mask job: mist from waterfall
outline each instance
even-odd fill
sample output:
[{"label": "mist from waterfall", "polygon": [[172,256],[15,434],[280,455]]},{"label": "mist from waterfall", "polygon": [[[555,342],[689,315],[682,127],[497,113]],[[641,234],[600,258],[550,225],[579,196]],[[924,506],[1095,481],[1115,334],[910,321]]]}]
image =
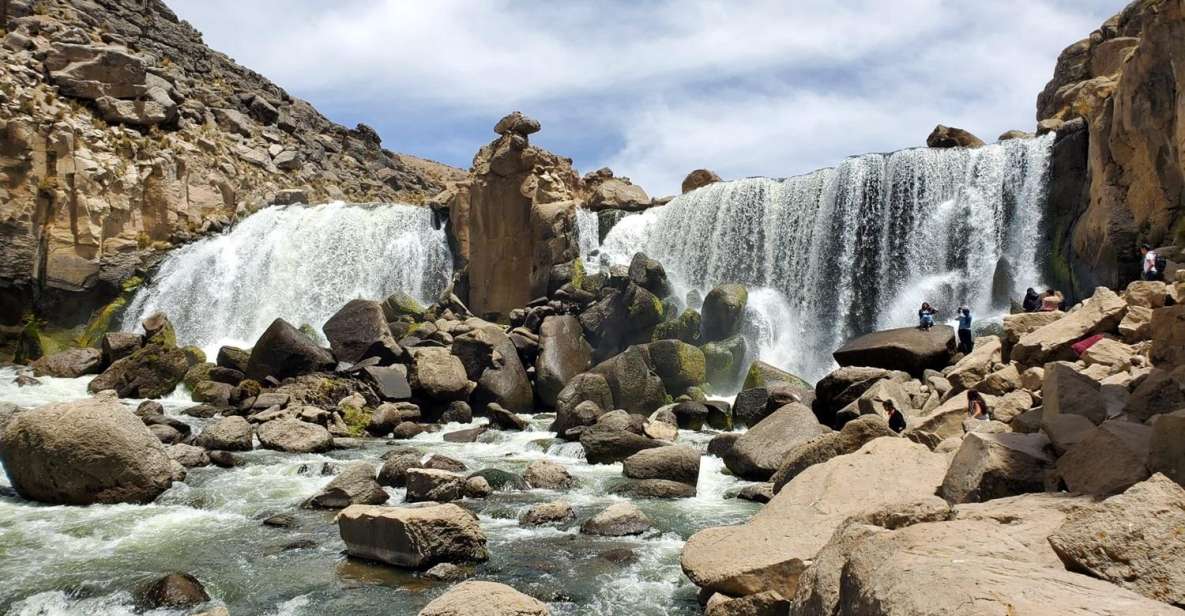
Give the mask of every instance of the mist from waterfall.
[{"label": "mist from waterfall", "polygon": [[196,345],[211,353],[222,344],[251,345],[277,316],[297,325],[308,324],[317,329],[348,301],[355,298],[382,299],[399,289],[426,303],[434,301],[452,278],[452,261],[444,229],[435,228],[430,209],[405,205],[331,205],[270,207],[249,216],[227,232],[180,248],[166,256],[150,283],[137,293],[124,316],[123,330],[134,331],[142,319],[156,311],[163,311],[173,323],[180,343]]},{"label": "mist from waterfall", "polygon": [[713,184],[674,199],[671,203],[621,220],[609,233],[596,256],[604,263],[626,264],[638,250],[662,262],[681,296],[694,288],[703,292],[723,282],[741,282],[752,288],[748,314],[751,347],[764,360],[813,380],[832,369],[831,353],[849,337],[877,329],[913,325],[920,302],[928,301],[942,311],[941,318],[953,319],[959,305],[967,304],[978,319],[1006,311],[1009,298],[1018,298],[1041,281],[1038,251],[1046,178],[1053,135],[1033,139],[1012,140],[975,149],[916,149],[851,157],[837,167],[786,179],[754,178]]}]

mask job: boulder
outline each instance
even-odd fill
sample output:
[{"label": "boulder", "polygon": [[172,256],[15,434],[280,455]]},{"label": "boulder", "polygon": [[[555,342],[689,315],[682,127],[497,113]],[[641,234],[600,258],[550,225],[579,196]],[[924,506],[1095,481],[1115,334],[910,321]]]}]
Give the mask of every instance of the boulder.
[{"label": "boulder", "polygon": [[961,128],[951,127],[938,124],[927,138],[926,143],[928,147],[935,148],[977,148],[986,145],[983,141],[971,133]]},{"label": "boulder", "polygon": [[[613,394],[604,375],[593,373],[582,373],[572,378],[557,397],[556,408],[556,418],[548,429],[562,435],[566,430],[583,425],[591,425],[604,410],[613,408]],[[583,413],[576,411],[584,402],[591,402],[597,411],[590,421],[587,416],[592,407],[585,405]]]},{"label": "boulder", "polygon": [[513,134],[523,136],[528,136],[541,130],[541,124],[536,120],[518,111],[514,111],[500,119],[495,126],[494,131],[500,135],[504,135]]},{"label": "boulder", "polygon": [[950,503],[980,502],[1030,492],[1043,492],[1046,472],[1054,461],[1045,451],[1048,441],[1042,434],[992,433],[973,432],[968,434],[952,460],[942,485],[942,496]]},{"label": "boulder", "polygon": [[562,524],[575,519],[575,513],[571,505],[564,501],[552,501],[554,502],[541,503],[533,505],[520,517],[520,524],[527,526],[536,526],[550,524]]},{"label": "boulder", "polygon": [[589,464],[610,464],[622,461],[635,453],[648,449],[667,446],[667,442],[654,440],[623,428],[603,423],[599,419],[597,423],[586,428],[580,433],[579,440],[585,452],[586,458]]},{"label": "boulder", "polygon": [[185,353],[176,347],[168,347],[155,344],[149,344],[114,362],[103,372],[89,382],[88,391],[94,394],[106,390],[115,390],[120,397],[131,398],[160,398],[168,395],[180,384],[191,366]]},{"label": "boulder", "polygon": [[1129,307],[1136,306],[1154,309],[1163,308],[1166,304],[1166,298],[1169,293],[1167,283],[1160,281],[1146,281],[1140,280],[1130,283],[1123,293],[1123,297]]},{"label": "boulder", "polygon": [[1126,343],[1133,344],[1150,339],[1152,335],[1152,322],[1153,310],[1147,307],[1129,304],[1127,312],[1118,327],[1118,332]]},{"label": "boulder", "polygon": [[48,376],[62,378],[75,378],[86,375],[98,373],[103,363],[103,356],[101,350],[89,348],[78,348],[64,351],[39,358],[30,364],[36,377]]},{"label": "boulder", "polygon": [[1069,414],[1058,414],[1052,415],[1047,418],[1042,414],[1040,429],[1047,437],[1054,452],[1059,456],[1063,455],[1068,450],[1094,432],[1096,428],[1094,423],[1081,415]]},{"label": "boulder", "polygon": [[417,468],[441,470],[458,473],[468,470],[464,463],[440,454],[429,454],[425,455],[415,450],[406,450],[395,455],[384,456],[384,462],[378,473],[377,480],[380,485],[392,487],[405,487],[407,480],[407,475],[410,470]]},{"label": "boulder", "polygon": [[1185,527],[1185,492],[1180,485],[1160,473],[1134,485],[1124,492],[1095,505],[1084,507],[1072,513],[1061,527],[1048,538],[1050,544],[1069,570],[1087,573],[1155,600],[1174,605],[1185,605],[1185,539],[1180,529]]},{"label": "boulder", "polygon": [[100,346],[103,366],[108,366],[116,361],[129,355],[143,345],[143,335],[127,332],[109,332],[103,336]]},{"label": "boulder", "polygon": [[190,574],[182,573],[170,573],[150,583],[140,594],[139,599],[141,604],[152,609],[167,608],[180,608],[191,607],[209,601],[210,597],[199,580]]},{"label": "boulder", "polygon": [[698,483],[700,468],[700,455],[698,451],[688,446],[666,446],[640,451],[623,460],[623,474],[628,478],[641,480],[658,479],[679,482],[694,486]]},{"label": "boulder", "polygon": [[470,332],[456,337],[453,344],[453,353],[460,358],[470,380],[476,381],[476,387],[473,393],[473,402],[479,409],[484,405],[497,404],[516,413],[526,413],[534,410],[534,393],[526,371],[512,341],[499,327],[492,325],[480,325]]},{"label": "boulder", "polygon": [[242,417],[230,415],[207,425],[198,436],[196,444],[208,450],[233,451],[249,451],[253,449],[253,430],[251,424]]},{"label": "boulder", "polygon": [[723,459],[732,448],[740,437],[742,433],[734,432],[726,432],[717,435],[710,440],[707,447],[707,454],[715,456]]},{"label": "boulder", "polygon": [[1089,335],[1115,331],[1126,313],[1127,305],[1122,298],[1106,287],[1099,287],[1092,297],[1062,318],[1037,329],[1022,336],[1012,349],[1011,360],[1026,366],[1039,366],[1047,362],[1061,359],[1074,360],[1072,344]]},{"label": "boulder", "polygon": [[1153,363],[1159,366],[1185,366],[1185,302],[1174,306],[1162,308],[1153,311],[1151,323],[1150,334],[1153,341],[1150,356]]},{"label": "boulder", "polygon": [[462,582],[431,602],[420,612],[418,616],[550,616],[550,611],[545,604],[508,586],[498,583],[473,580]]},{"label": "boulder", "polygon": [[685,194],[707,185],[721,181],[721,178],[713,171],[706,169],[697,169],[690,172],[684,179],[681,185],[681,193]]},{"label": "boulder", "polygon": [[333,438],[327,429],[319,425],[295,419],[285,418],[261,424],[256,431],[261,444],[264,448],[294,453],[314,453],[328,451],[333,448]]},{"label": "boulder", "polygon": [[633,283],[650,292],[660,299],[664,299],[671,295],[672,288],[664,268],[661,263],[639,252],[635,254],[631,261],[628,272],[629,278]]},{"label": "boulder", "polygon": [[704,354],[699,348],[678,340],[669,339],[656,341],[648,345],[648,351],[655,373],[660,377],[667,392],[673,396],[683,394],[688,388],[706,383],[706,362]]},{"label": "boulder", "polygon": [[679,428],[698,431],[703,429],[709,414],[709,409],[705,404],[698,402],[689,400],[680,402],[670,409],[671,413],[675,418],[675,425]]},{"label": "boulder", "polygon": [[172,485],[172,463],[163,445],[138,418],[113,399],[101,397],[71,402],[58,403],[12,414],[0,434],[0,458],[13,488],[24,498],[52,504],[85,505],[96,503],[149,503]]},{"label": "boulder", "polygon": [[446,348],[418,347],[412,350],[411,383],[413,389],[426,397],[439,401],[463,400],[470,392],[470,385],[465,368],[460,359],[453,355]]},{"label": "boulder", "polygon": [[69,97],[95,100],[103,97],[122,98],[135,98],[145,94],[147,74],[144,61],[125,50],[114,46],[58,43],[53,43],[45,59],[45,67],[51,81],[58,87],[61,94]]},{"label": "boulder", "polygon": [[490,425],[495,426],[500,430],[517,431],[524,431],[529,429],[529,422],[518,415],[506,409],[495,403],[492,403],[487,406],[487,414],[490,421]]},{"label": "boulder", "polygon": [[208,466],[211,462],[207,453],[203,448],[181,443],[166,446],[166,451],[170,458],[186,468],[191,468]]},{"label": "boulder", "polygon": [[705,297],[701,311],[702,319],[702,339],[706,342],[712,342],[726,339],[739,333],[742,320],[748,299],[748,291],[743,285],[735,284],[725,284],[712,289]]},{"label": "boulder", "polygon": [[661,300],[653,294],[633,283],[627,283],[623,291],[611,290],[597,302],[580,314],[579,319],[587,337],[594,348],[593,361],[602,361],[619,353],[630,344],[649,341],[652,337],[654,328],[664,321],[665,307]]},{"label": "boulder", "polygon": [[570,315],[545,317],[540,327],[539,338],[540,350],[535,362],[536,386],[536,395],[548,407],[556,407],[559,396],[565,386],[575,377],[589,369],[591,361],[591,348],[583,336],[583,331],[577,318]]},{"label": "boulder", "polygon": [[1042,391],[1042,396],[1045,418],[1062,413],[1070,413],[1084,416],[1097,425],[1106,419],[1107,413],[1098,382],[1076,371],[1071,365],[1056,362],[1046,365]]},{"label": "boulder", "polygon": [[745,524],[705,529],[692,536],[683,550],[681,566],[691,580],[707,592],[719,592],[733,596],[743,596],[770,590],[788,597],[794,595],[799,575],[816,556],[842,522],[851,515],[892,503],[909,502],[933,495],[941,484],[947,468],[947,457],[900,438],[880,438],[867,444],[855,453],[839,456],[809,468],[787,484],[772,500]]},{"label": "boulder", "polygon": [[784,616],[789,613],[791,602],[774,591],[767,591],[739,598],[729,598],[723,595],[717,594],[711,597],[705,607],[704,616]]},{"label": "boulder", "polygon": [[1185,368],[1179,368],[1171,372],[1155,367],[1145,378],[1141,379],[1132,392],[1125,408],[1127,414],[1140,421],[1146,421],[1158,414],[1169,413],[1185,408]]},{"label": "boulder", "polygon": [[832,354],[840,366],[855,366],[881,368],[888,370],[900,370],[919,377],[927,368],[939,370],[948,365],[955,351],[955,330],[949,326],[937,325],[927,331],[915,327],[894,329],[875,332],[850,340]]},{"label": "boulder", "polygon": [[[908,438],[924,443],[932,442],[936,443],[951,437],[959,437],[964,433],[963,422],[969,418],[968,411],[968,400],[966,394],[957,394],[932,410],[919,416],[909,418],[907,430],[903,434]],[[996,406],[998,398],[988,395],[982,396],[990,411]]]},{"label": "boulder", "polygon": [[818,436],[832,431],[820,424],[811,410],[800,404],[792,404],[781,408],[751,428],[738,439],[724,457],[725,466],[736,475],[748,479],[762,481],[767,480],[776,472],[789,452],[799,445],[805,443]]},{"label": "boulder", "polygon": [[654,328],[653,337],[655,341],[668,339],[679,340],[691,344],[699,344],[701,340],[702,318],[698,311],[688,308],[683,311],[678,317],[661,323]]},{"label": "boulder", "polygon": [[376,470],[372,464],[360,461],[349,464],[331,481],[316,494],[307,499],[302,505],[304,508],[321,509],[340,509],[355,505],[377,505],[386,502],[389,497],[380,484],[375,480]]},{"label": "boulder", "polygon": [[580,532],[584,534],[616,537],[642,534],[652,526],[648,517],[636,506],[629,502],[620,502],[610,506],[581,524]]},{"label": "boulder", "polygon": [[785,485],[811,466],[825,462],[837,456],[855,452],[872,440],[882,437],[895,437],[896,435],[889,427],[885,419],[878,415],[866,415],[845,424],[840,431],[825,433],[812,439],[798,444],[786,454],[778,469],[771,478],[774,493],[780,491]]},{"label": "boulder", "polygon": [[739,334],[725,339],[704,344],[702,348],[705,358],[707,380],[713,387],[722,390],[728,390],[739,386],[739,378],[747,351],[747,343],[744,337]]},{"label": "boulder", "polygon": [[609,408],[619,408],[633,414],[647,416],[665,403],[666,395],[662,380],[653,372],[647,360],[644,347],[638,346],[631,346],[623,352],[603,362],[592,369],[593,373],[603,376],[611,391],[613,404]]},{"label": "boulder", "polygon": [[381,305],[384,314],[384,318],[388,323],[398,321],[402,317],[410,317],[416,320],[422,319],[425,314],[425,310],[421,303],[416,299],[403,291],[397,291],[385,299]]},{"label": "boulder", "polygon": [[344,509],[335,517],[348,555],[358,558],[381,562],[404,568],[423,570],[443,562],[460,563],[488,561],[485,537],[474,515],[454,504],[414,507],[384,507],[371,505],[353,504]]},{"label": "boulder", "polygon": [[528,464],[522,477],[529,486],[536,489],[563,490],[574,487],[576,482],[566,468],[560,464],[544,460],[535,460]]},{"label": "boulder", "polygon": [[775,409],[770,409],[768,404],[769,396],[769,390],[763,387],[745,389],[738,393],[735,399],[733,409],[733,416],[734,424],[741,426],[752,426],[756,425]]},{"label": "boulder", "polygon": [[1003,316],[1004,337],[1002,341],[1003,359],[1010,359],[1012,350],[1016,343],[1025,335],[1061,319],[1066,315],[1061,311],[1050,311],[1048,312],[1025,312]]},{"label": "boulder", "polygon": [[410,503],[427,501],[442,502],[449,502],[461,499],[464,495],[466,476],[443,470],[420,468],[410,468],[406,474],[406,501]]},{"label": "boulder", "polygon": [[1157,416],[1151,423],[1152,434],[1147,465],[1151,473],[1162,473],[1180,484],[1185,485],[1185,411]]},{"label": "boulder", "polygon": [[555,432],[561,437],[570,440],[575,440],[576,437],[568,437],[567,432],[575,428],[594,425],[599,417],[605,413],[595,402],[585,401],[570,410],[557,411],[556,418],[548,429]]},{"label": "boulder", "polygon": [[1057,471],[1069,490],[1073,492],[1098,496],[1105,496],[1122,491],[1150,476],[1147,466],[1152,436],[1152,428],[1142,424],[1120,420],[1111,420],[1104,423],[1067,449],[1066,453],[1057,461]]},{"label": "boulder", "polygon": [[691,498],[696,496],[697,492],[696,486],[682,482],[662,479],[647,479],[643,480],[631,480],[616,486],[610,490],[611,494],[633,498],[673,499],[678,498]]},{"label": "boulder", "polygon": [[270,376],[280,380],[309,373],[332,370],[335,365],[334,357],[327,351],[317,346],[315,342],[305,334],[282,319],[276,319],[259,338],[251,351],[245,373],[249,379],[261,381]]},{"label": "boulder", "polygon": [[776,390],[795,399],[782,401],[783,405],[792,402],[799,402],[809,406],[814,401],[814,388],[804,380],[791,373],[759,360],[755,360],[750,365],[745,378],[743,386],[746,389],[761,387],[768,389],[772,394]]}]

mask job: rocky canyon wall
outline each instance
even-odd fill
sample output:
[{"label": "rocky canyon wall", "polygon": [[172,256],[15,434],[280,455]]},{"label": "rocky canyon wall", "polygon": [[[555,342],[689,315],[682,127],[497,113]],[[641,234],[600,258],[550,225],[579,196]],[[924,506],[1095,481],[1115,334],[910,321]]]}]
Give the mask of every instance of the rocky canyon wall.
[{"label": "rocky canyon wall", "polygon": [[1053,238],[1053,273],[1058,285],[1082,295],[1100,284],[1119,288],[1139,274],[1138,245],[1146,242],[1158,247],[1185,243],[1185,158],[1185,127],[1181,120],[1185,105],[1185,0],[1137,0],[1086,38],[1068,47],[1059,57],[1054,77],[1038,98],[1038,119],[1041,132],[1058,131],[1049,204],[1051,234]]}]

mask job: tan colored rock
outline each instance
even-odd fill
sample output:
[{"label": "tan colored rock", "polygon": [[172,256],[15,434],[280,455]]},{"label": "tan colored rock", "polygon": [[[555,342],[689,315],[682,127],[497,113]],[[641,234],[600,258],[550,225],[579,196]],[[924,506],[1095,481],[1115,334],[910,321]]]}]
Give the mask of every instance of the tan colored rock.
[{"label": "tan colored rock", "polygon": [[980,338],[972,352],[961,359],[946,376],[952,386],[951,392],[958,393],[968,389],[972,389],[990,373],[993,365],[1001,361],[1002,351],[1002,340],[998,337]]},{"label": "tan colored rock", "polygon": [[1003,339],[1004,347],[1007,351],[1005,357],[1010,357],[1012,349],[1022,336],[1063,318],[1066,313],[1059,311],[1050,312],[1029,312],[1006,315],[1003,319],[1004,333]]},{"label": "tan colored rock", "polygon": [[697,169],[690,172],[684,179],[681,185],[681,193],[685,194],[707,185],[721,181],[721,178],[713,171],[706,169]]},{"label": "tan colored rock", "polygon": [[1127,303],[1110,289],[1099,287],[1093,296],[1063,318],[1022,336],[1012,350],[1011,359],[1029,367],[1060,359],[1073,359],[1071,345],[1087,335],[1112,331],[1116,328],[1126,313]]},{"label": "tan colored rock", "polygon": [[412,569],[425,569],[442,562],[480,562],[488,559],[485,537],[473,514],[453,504],[421,507],[388,507],[355,504],[341,510],[336,519],[347,552],[352,556]]},{"label": "tan colored rock", "polygon": [[459,584],[431,602],[420,612],[418,616],[550,616],[550,611],[545,604],[506,585],[492,582],[470,580]]},{"label": "tan colored rock", "polygon": [[844,519],[851,515],[886,504],[912,501],[935,494],[946,471],[946,457],[898,437],[875,439],[856,452],[810,467],[785,486],[780,493],[748,522],[739,526],[708,528],[693,535],[683,550],[682,569],[694,583],[708,590],[738,596],[769,590],[793,597],[799,576]]},{"label": "tan colored rock", "polygon": [[783,407],[759,422],[742,435],[724,456],[725,465],[738,476],[756,480],[766,480],[776,472],[787,454],[795,447],[823,434],[831,432],[829,428],[819,424],[811,409],[796,403]]},{"label": "tan colored rock", "polygon": [[1133,347],[1113,339],[1105,338],[1095,343],[1082,354],[1081,359],[1089,366],[1099,364],[1104,365],[1114,370],[1125,370],[1131,367],[1133,363],[1133,358],[1137,353]]},{"label": "tan colored rock", "polygon": [[1164,307],[1166,298],[1169,294],[1168,285],[1161,281],[1141,281],[1131,282],[1122,295],[1129,305],[1156,309]]},{"label": "tan colored rock", "polygon": [[1043,490],[1046,471],[1055,461],[1044,450],[1049,441],[1042,434],[1021,434],[1013,433],[991,434],[971,432],[963,439],[963,443],[953,459],[944,479],[941,495],[950,503],[977,502]]},{"label": "tan colored rock", "polygon": [[[969,417],[968,410],[968,400],[965,392],[954,396],[930,412],[907,420],[910,427],[902,434],[907,437],[925,443],[931,442],[936,443],[948,438],[960,436],[964,433],[963,422]],[[990,411],[999,403],[997,397],[986,394],[982,396]]]},{"label": "tan colored rock", "polygon": [[933,148],[974,148],[981,147],[986,144],[980,139],[964,129],[949,127],[939,124],[932,132],[927,139],[927,146]]},{"label": "tan colored rock", "polygon": [[1185,365],[1185,304],[1179,304],[1174,306],[1154,310],[1151,325],[1151,336],[1153,341],[1150,356],[1154,364],[1161,366],[1180,366]]},{"label": "tan colored rock", "polygon": [[1104,423],[1069,448],[1057,462],[1057,471],[1070,491],[1098,496],[1105,496],[1122,491],[1150,476],[1147,465],[1151,446],[1152,428],[1142,424],[1120,420],[1111,420]]},{"label": "tan colored rock", "polygon": [[1129,304],[1127,313],[1119,326],[1119,333],[1127,343],[1132,344],[1150,339],[1152,334],[1151,326],[1152,316],[1152,308]]}]

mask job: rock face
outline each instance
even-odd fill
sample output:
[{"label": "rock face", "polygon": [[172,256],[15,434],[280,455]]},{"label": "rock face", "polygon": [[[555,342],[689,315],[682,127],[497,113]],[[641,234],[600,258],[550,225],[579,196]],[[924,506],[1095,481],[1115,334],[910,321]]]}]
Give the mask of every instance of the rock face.
[{"label": "rock face", "polygon": [[952,327],[939,325],[926,331],[916,328],[902,328],[875,332],[850,340],[832,354],[840,366],[870,367],[904,371],[919,377],[925,369],[941,369],[947,365],[955,350],[955,333]]},{"label": "rock face", "polygon": [[787,454],[796,447],[832,430],[819,424],[813,412],[801,404],[791,404],[780,409],[759,422],[741,436],[724,456],[725,465],[738,476],[755,480],[767,480],[777,471]]},{"label": "rock face", "polygon": [[25,498],[53,504],[86,505],[96,503],[148,503],[172,485],[171,460],[161,443],[138,418],[114,400],[102,398],[54,404],[15,414],[8,422],[0,438],[3,443],[0,458],[14,489]]},{"label": "rock face", "polygon": [[[1158,246],[1180,241],[1181,202],[1185,194],[1185,165],[1181,159],[1185,138],[1177,129],[1185,104],[1176,94],[1185,82],[1179,63],[1185,52],[1185,8],[1178,2],[1140,0],[1133,2],[1088,37],[1062,51],[1053,77],[1038,99],[1038,120],[1045,130],[1058,130],[1060,142],[1067,128],[1081,117],[1086,125],[1075,138],[1074,157],[1085,173],[1064,174],[1050,186],[1052,193],[1076,193],[1065,207],[1055,208],[1051,232],[1065,242],[1054,249],[1065,274],[1058,282],[1063,288],[1086,289],[1099,285],[1119,287],[1139,275],[1137,247],[1143,242]],[[1057,186],[1064,181],[1073,185]]]},{"label": "rock face", "polygon": [[355,557],[386,563],[399,567],[424,570],[443,562],[460,563],[484,561],[488,559],[486,539],[473,515],[460,507],[450,504],[422,507],[385,507],[355,504],[344,509],[337,515],[337,523],[348,554]]},{"label": "rock face", "polygon": [[[84,322],[94,309],[115,299],[137,268],[147,269],[160,251],[222,228],[230,222],[272,202],[283,189],[299,186],[314,203],[339,198],[354,202],[421,202],[461,171],[384,150],[372,129],[339,127],[268,80],[204,45],[200,34],[160,1],[112,0],[101,5],[54,3],[37,14],[9,12],[4,28],[14,45],[6,47],[1,81],[8,102],[0,107],[0,168],[7,169],[0,180],[0,286],[11,291],[0,307],[0,323],[11,326],[32,307],[53,322],[72,325]],[[58,97],[40,96],[48,88],[56,89]]]},{"label": "rock face", "polygon": [[481,581],[466,581],[452,588],[447,592],[431,602],[420,612],[418,616],[550,616],[550,612],[545,604],[508,586],[497,583]]},{"label": "rock face", "polygon": [[1185,540],[1179,530],[1185,523],[1185,489],[1163,475],[1158,474],[1147,480],[1133,486],[1123,493],[1093,506],[1083,508],[1071,514],[1063,525],[1049,537],[1049,543],[1070,570],[1083,572],[1109,581],[1153,599],[1176,605],[1185,604]]},{"label": "rock face", "polygon": [[854,453],[837,457],[809,468],[790,482],[748,522],[739,526],[711,528],[698,532],[689,539],[682,555],[682,568],[693,582],[707,590],[738,597],[772,589],[785,597],[794,596],[799,575],[827,542],[836,528],[850,515],[883,505],[908,502],[933,495],[943,481],[947,464],[945,456],[931,452],[925,447],[900,438],[878,438]]}]

